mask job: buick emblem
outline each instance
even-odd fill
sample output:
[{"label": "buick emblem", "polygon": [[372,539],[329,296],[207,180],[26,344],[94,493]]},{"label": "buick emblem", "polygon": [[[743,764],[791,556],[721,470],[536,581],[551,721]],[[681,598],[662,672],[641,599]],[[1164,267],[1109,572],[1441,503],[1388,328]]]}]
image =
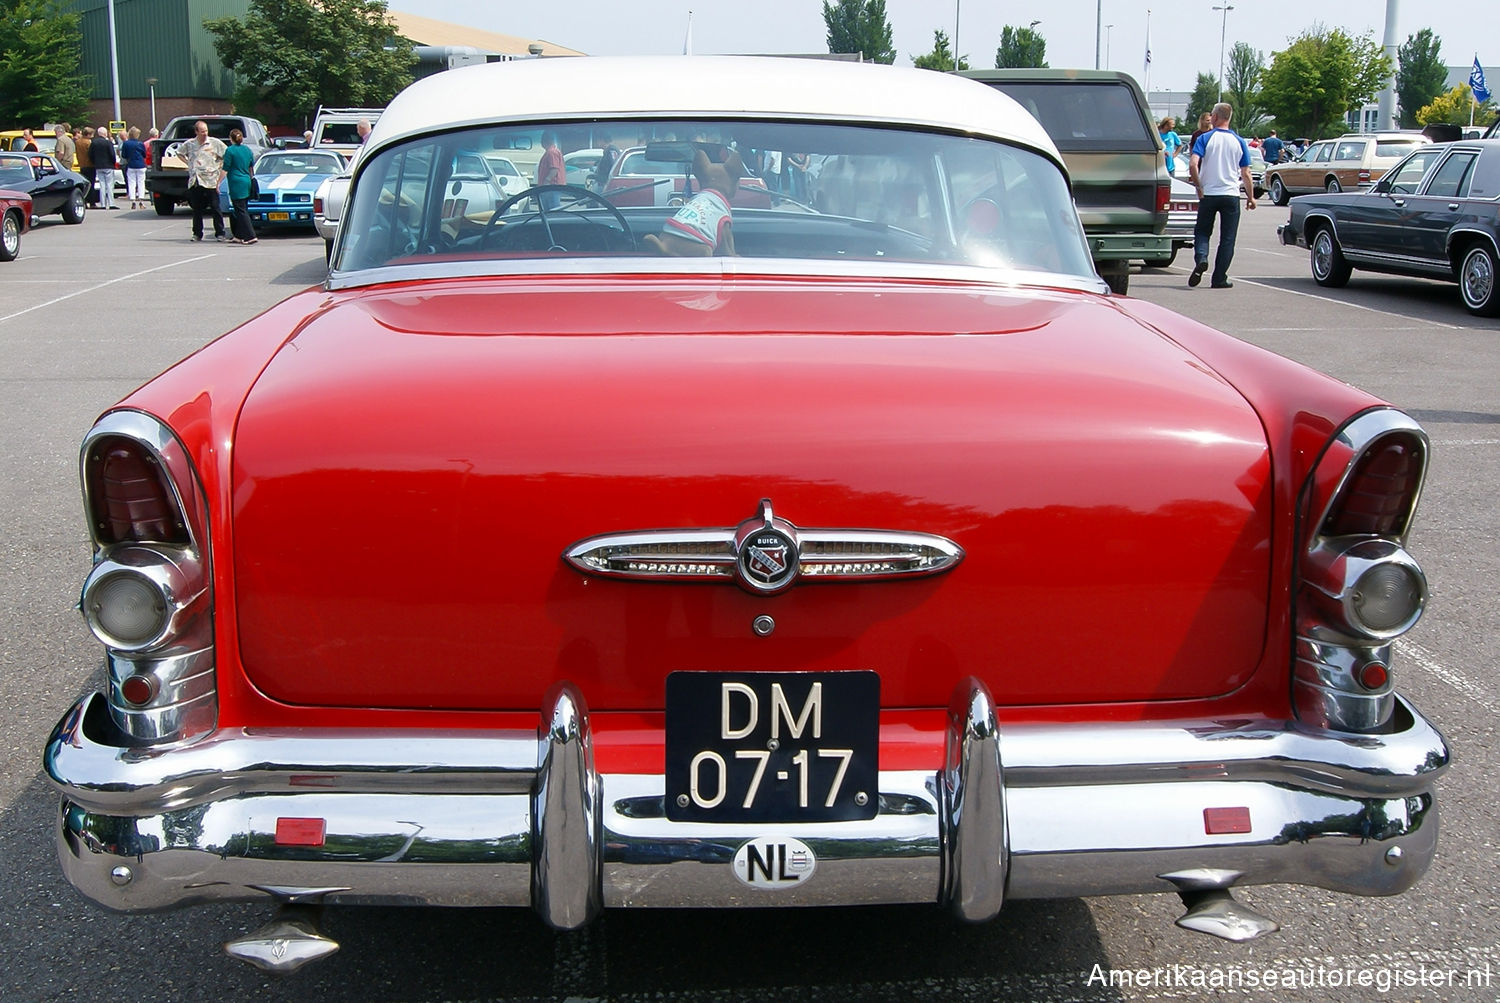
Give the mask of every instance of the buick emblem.
[{"label": "buick emblem", "polygon": [[799,550],[796,528],[792,524],[774,517],[769,499],[762,499],[757,515],[736,527],[735,548],[738,557],[736,568],[741,584],[757,593],[775,593],[791,585],[798,574]]}]

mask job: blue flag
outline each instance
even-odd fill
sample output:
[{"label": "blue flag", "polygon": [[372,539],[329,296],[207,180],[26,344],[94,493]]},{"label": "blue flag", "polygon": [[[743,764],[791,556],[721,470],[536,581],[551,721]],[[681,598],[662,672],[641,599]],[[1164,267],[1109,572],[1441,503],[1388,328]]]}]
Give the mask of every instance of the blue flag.
[{"label": "blue flag", "polygon": [[1491,94],[1486,85],[1485,76],[1476,54],[1469,81],[1470,88],[1476,101],[1482,104],[1490,99]]}]

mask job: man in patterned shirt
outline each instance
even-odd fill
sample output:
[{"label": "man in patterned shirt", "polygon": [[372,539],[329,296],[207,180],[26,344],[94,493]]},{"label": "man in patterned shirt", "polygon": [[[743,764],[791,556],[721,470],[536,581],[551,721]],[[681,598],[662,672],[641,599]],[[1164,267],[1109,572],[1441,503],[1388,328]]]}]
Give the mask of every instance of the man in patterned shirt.
[{"label": "man in patterned shirt", "polygon": [[189,174],[188,203],[193,212],[192,232],[194,241],[201,241],[203,237],[203,218],[205,211],[212,214],[216,239],[222,243],[228,239],[219,203],[218,186],[223,174],[223,158],[226,147],[222,141],[209,137],[207,122],[200,120],[195,125],[195,137],[167,147],[166,155],[181,158],[187,165]]}]

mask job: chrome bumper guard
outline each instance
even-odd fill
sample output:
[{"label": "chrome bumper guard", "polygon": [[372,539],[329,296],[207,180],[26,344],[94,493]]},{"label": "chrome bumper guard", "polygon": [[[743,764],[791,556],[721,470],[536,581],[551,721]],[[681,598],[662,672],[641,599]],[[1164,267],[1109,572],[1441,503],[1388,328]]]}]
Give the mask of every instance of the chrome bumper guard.
[{"label": "chrome bumper guard", "polygon": [[[45,771],[62,792],[57,848],[66,877],[89,898],[116,911],[151,911],[213,901],[533,907],[555,928],[576,928],[607,907],[731,907],[929,902],[945,904],[969,921],[994,917],[1005,899],[1180,891],[1184,887],[1298,883],[1364,895],[1395,895],[1423,875],[1435,851],[1438,818],[1432,785],[1450,759],[1442,736],[1400,697],[1390,734],[1360,735],[1316,731],[1291,722],[1253,720],[1011,725],[1002,734],[985,685],[968,678],[955,689],[941,770],[880,772],[879,814],[869,821],[750,826],[671,822],[664,816],[662,776],[597,773],[594,766],[587,708],[577,687],[560,683],[547,697],[538,731],[413,733],[222,730],[188,747],[123,749],[103,743],[109,717],[99,694],[81,700],[56,727],[45,752]],[[735,877],[730,863],[745,842],[769,836],[795,837],[817,856],[815,875],[775,893],[751,888]]]}]

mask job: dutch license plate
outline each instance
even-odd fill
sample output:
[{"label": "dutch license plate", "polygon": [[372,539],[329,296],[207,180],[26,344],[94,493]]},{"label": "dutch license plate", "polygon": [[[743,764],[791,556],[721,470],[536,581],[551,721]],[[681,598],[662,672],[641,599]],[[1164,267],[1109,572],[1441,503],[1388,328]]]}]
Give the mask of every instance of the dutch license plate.
[{"label": "dutch license plate", "polygon": [[287,212],[271,212],[267,214],[270,221],[290,221],[290,214]]},{"label": "dutch license plate", "polygon": [[871,671],[813,673],[733,672],[673,672],[666,681],[666,815],[672,821],[745,822],[816,822],[872,819],[877,812],[879,676]]}]

